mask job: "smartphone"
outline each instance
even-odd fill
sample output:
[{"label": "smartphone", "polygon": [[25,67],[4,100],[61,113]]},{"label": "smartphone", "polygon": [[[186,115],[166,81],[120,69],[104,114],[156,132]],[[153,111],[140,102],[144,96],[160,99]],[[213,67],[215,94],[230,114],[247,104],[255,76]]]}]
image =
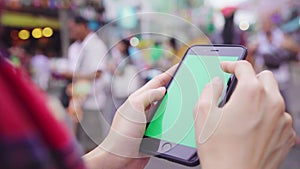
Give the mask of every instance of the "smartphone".
[{"label": "smartphone", "polygon": [[195,166],[199,164],[199,159],[197,155],[194,128],[193,109],[202,91],[203,87],[215,77],[219,77],[223,79],[224,85],[223,93],[219,101],[219,107],[223,106],[228,100],[237,82],[236,78],[232,75],[222,71],[220,64],[223,61],[234,61],[246,59],[247,51],[246,47],[235,45],[195,45],[188,49],[184,56],[171,80],[166,87],[167,91],[162,100],[157,103],[151,111],[148,120],[145,133],[140,148],[141,152],[188,166]]}]

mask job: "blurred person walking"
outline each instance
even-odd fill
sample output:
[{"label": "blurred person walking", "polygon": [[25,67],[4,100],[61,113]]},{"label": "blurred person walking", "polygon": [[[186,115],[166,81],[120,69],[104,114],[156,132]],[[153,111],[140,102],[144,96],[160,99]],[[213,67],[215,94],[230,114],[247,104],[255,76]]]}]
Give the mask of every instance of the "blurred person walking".
[{"label": "blurred person walking", "polygon": [[257,40],[254,44],[250,45],[250,53],[254,53],[255,57],[255,65],[261,69],[264,66],[269,70],[273,72],[275,77],[279,84],[280,89],[284,96],[284,90],[286,89],[290,79],[289,61],[293,60],[296,55],[299,51],[296,43],[289,37],[284,34],[272,21],[271,16],[261,19],[262,26],[262,30],[257,34]]},{"label": "blurred person walking", "polygon": [[211,39],[212,43],[217,44],[236,44],[245,45],[245,37],[244,32],[239,29],[235,24],[234,21],[235,15],[237,8],[235,7],[226,7],[222,9],[221,12],[223,14],[225,23],[222,31],[212,35]]},{"label": "blurred person walking", "polygon": [[49,82],[51,75],[49,58],[46,56],[42,48],[37,48],[35,52],[35,54],[32,58],[30,63],[31,67],[31,72],[33,81],[43,90],[45,91],[47,90],[49,86]]},{"label": "blurred person walking", "polygon": [[82,48],[81,43],[78,39],[77,41],[76,35],[73,29],[72,29],[75,25],[75,24],[74,20],[70,19],[68,23],[69,33],[70,39],[72,42],[68,49],[68,53],[67,64],[68,62],[67,69],[64,73],[61,74],[62,77],[66,79],[66,83],[61,92],[60,99],[62,104],[65,108],[69,108],[70,96],[67,91],[68,86],[72,83],[73,78],[73,74],[74,74],[76,70],[76,66],[77,60],[79,57],[80,52],[81,48]]},{"label": "blurred person walking", "polygon": [[109,126],[105,125],[107,123],[103,118],[102,113],[106,98],[105,91],[106,80],[105,76],[106,72],[106,65],[105,56],[107,52],[106,45],[98,36],[89,29],[87,20],[81,17],[75,17],[71,29],[75,38],[77,47],[76,51],[80,53],[74,52],[75,58],[73,55],[72,61],[75,68],[74,72],[65,73],[65,77],[71,77],[73,80],[72,88],[69,93],[74,96],[73,97],[69,106],[69,111],[74,118],[76,123],[79,123],[77,131],[77,137],[84,151],[87,152],[94,148],[102,141]]},{"label": "blurred person walking", "polygon": [[[261,24],[261,29],[257,34],[254,42],[249,43],[248,47],[250,56],[253,56],[255,66],[257,72],[267,69],[273,72],[275,78],[279,84],[279,88],[282,95],[285,101],[287,101],[290,87],[292,87],[290,62],[297,60],[297,52],[299,55],[299,44],[295,41],[296,37],[292,37],[284,34],[284,32],[274,23],[277,23],[278,13],[273,13],[275,14],[270,13],[261,18],[260,22]],[[297,129],[299,119],[298,121],[296,112],[291,111],[292,105],[290,108],[290,104],[286,104],[286,108],[295,118],[294,124]],[[297,144],[300,145],[300,139],[298,138]]]},{"label": "blurred person walking", "polygon": [[130,55],[130,43],[127,39],[122,39],[112,51],[112,58],[110,62],[111,63],[110,70],[113,76],[112,79],[112,93],[115,110],[124,103],[124,102],[130,94],[142,86],[143,82],[141,78],[138,73],[138,70],[135,65],[134,65]]},{"label": "blurred person walking", "polygon": [[163,43],[163,47],[162,48],[164,52],[163,51],[163,56],[159,59],[158,64],[157,64],[160,69],[165,70],[167,69],[178,62],[179,57],[178,54],[179,46],[177,40],[173,37],[172,37],[167,40],[167,41]]},{"label": "blurred person walking", "polygon": [[[271,15],[268,16],[261,19],[262,26],[261,30],[257,35],[256,39],[257,41],[249,46],[249,53],[254,56],[254,62],[258,72],[265,68],[271,71],[274,75],[279,85],[279,89],[284,99],[287,103],[288,94],[289,94],[288,90],[291,86],[292,81],[291,83],[290,61],[295,60],[296,56],[299,51],[298,45],[289,37],[282,32],[274,23],[271,18]],[[286,110],[289,111],[291,107],[286,103]],[[293,116],[295,112],[290,112]]]}]

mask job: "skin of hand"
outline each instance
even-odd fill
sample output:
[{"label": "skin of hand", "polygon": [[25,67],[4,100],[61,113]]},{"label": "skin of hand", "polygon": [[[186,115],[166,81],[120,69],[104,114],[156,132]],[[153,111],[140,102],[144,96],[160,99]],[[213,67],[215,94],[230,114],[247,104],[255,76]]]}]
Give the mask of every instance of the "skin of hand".
[{"label": "skin of hand", "polygon": [[[285,112],[285,104],[278,88],[278,85],[273,75],[270,71],[264,71],[256,75],[250,63],[242,60],[237,62],[224,62],[220,65],[224,71],[235,75],[238,80],[237,85],[229,101],[221,108],[217,107],[218,100],[221,95],[223,86],[221,79],[216,78],[204,88],[202,93],[194,109],[195,127],[198,155],[200,159],[200,163],[203,169],[273,169],[278,168],[281,163],[284,159],[295,142],[295,132],[292,127],[292,118],[289,114]],[[204,125],[217,125],[216,129],[205,142],[200,141],[203,131]],[[206,120],[213,113],[223,113],[222,117],[218,124],[205,124]]]},{"label": "skin of hand", "polygon": [[148,111],[155,101],[162,99],[166,91],[165,85],[169,82],[177,67],[177,65],[175,65],[164,73],[154,78],[141,88],[129,96],[129,97],[125,102],[117,111],[112,124],[109,134],[99,146],[89,153],[84,156],[83,158],[88,168],[97,169],[99,168],[104,169],[123,169],[132,168],[137,169],[145,167],[149,160],[149,157],[139,153],[140,144],[144,134],[147,121]]}]

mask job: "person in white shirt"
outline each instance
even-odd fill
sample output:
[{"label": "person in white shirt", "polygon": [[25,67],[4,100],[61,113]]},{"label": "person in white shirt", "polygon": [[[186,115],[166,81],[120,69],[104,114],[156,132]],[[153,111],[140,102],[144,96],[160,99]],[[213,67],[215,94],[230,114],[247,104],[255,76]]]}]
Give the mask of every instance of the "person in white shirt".
[{"label": "person in white shirt", "polygon": [[81,47],[81,42],[77,41],[75,41],[69,46],[68,53],[68,71],[74,73],[76,70],[76,66],[78,57],[80,53]]},{"label": "person in white shirt", "polygon": [[[76,48],[80,46],[80,50],[77,50],[78,54],[74,53],[72,54],[76,57],[72,59],[72,63],[73,71],[70,75],[73,79],[73,87],[72,92],[76,95],[79,93],[85,93],[84,99],[81,99],[80,103],[76,102],[76,103],[70,106],[80,107],[83,114],[76,114],[81,111],[74,111],[80,123],[78,127],[77,134],[78,139],[83,148],[84,151],[88,151],[92,149],[98,145],[102,140],[101,138],[105,136],[107,126],[103,118],[102,113],[103,108],[106,97],[104,89],[106,83],[105,79],[106,65],[105,57],[108,51],[106,46],[103,41],[99,38],[97,34],[90,31],[88,27],[88,21],[81,17],[74,18],[71,30],[76,41]],[[74,60],[77,62],[73,62]]]}]

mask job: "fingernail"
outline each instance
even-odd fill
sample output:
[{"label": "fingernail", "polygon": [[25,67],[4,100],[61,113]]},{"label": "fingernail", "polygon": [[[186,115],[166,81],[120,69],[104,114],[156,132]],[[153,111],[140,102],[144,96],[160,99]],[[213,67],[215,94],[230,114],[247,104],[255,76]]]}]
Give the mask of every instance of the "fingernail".
[{"label": "fingernail", "polygon": [[221,68],[224,69],[226,64],[228,64],[228,61],[222,61],[220,65]]}]

